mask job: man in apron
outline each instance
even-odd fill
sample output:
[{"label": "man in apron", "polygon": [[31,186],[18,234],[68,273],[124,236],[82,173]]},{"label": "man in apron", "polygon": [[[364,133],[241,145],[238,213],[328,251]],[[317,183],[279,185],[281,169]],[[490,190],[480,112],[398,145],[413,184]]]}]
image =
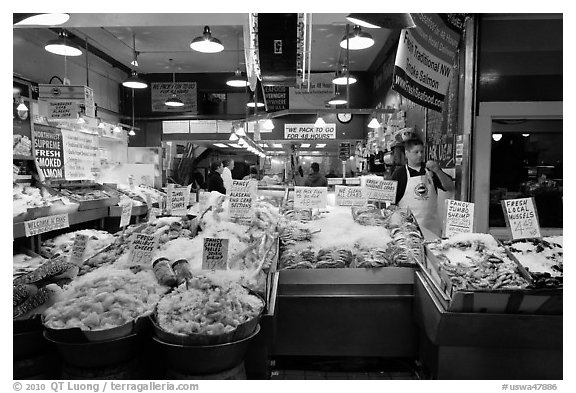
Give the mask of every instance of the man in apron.
[{"label": "man in apron", "polygon": [[445,191],[452,191],[454,187],[452,178],[441,170],[438,164],[434,161],[427,161],[425,166],[423,163],[424,157],[424,147],[422,141],[415,139],[405,141],[405,155],[408,163],[405,166],[397,168],[392,175],[392,179],[398,181],[396,204],[402,208],[410,208],[420,226],[432,232],[438,236],[441,236],[441,222],[438,216],[437,209],[437,189],[439,188]]}]

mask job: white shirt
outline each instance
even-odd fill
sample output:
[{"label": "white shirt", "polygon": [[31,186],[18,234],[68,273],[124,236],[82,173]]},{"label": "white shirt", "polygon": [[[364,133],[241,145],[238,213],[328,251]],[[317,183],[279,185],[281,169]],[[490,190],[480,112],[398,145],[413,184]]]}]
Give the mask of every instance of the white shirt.
[{"label": "white shirt", "polygon": [[224,167],[223,172],[221,176],[223,180],[224,186],[226,189],[227,193],[231,190],[232,184],[232,175],[230,170],[228,167]]}]

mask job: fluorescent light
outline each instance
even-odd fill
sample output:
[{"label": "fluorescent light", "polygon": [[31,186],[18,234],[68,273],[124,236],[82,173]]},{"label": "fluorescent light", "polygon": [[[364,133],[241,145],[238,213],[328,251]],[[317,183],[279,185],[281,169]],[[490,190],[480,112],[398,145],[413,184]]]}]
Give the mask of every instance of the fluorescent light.
[{"label": "fluorescent light", "polygon": [[323,148],[327,145],[324,143],[320,143],[322,144],[316,144],[316,146],[314,147],[319,148]]},{"label": "fluorescent light", "polygon": [[309,148],[310,146],[310,144],[308,143],[302,143],[301,146],[303,148]]},{"label": "fluorescent light", "polygon": [[500,141],[502,137],[502,134],[496,133],[497,134],[492,134],[492,139],[497,142],[498,141]]},{"label": "fluorescent light", "polygon": [[215,143],[212,145],[222,148],[227,148],[228,146],[226,144],[220,143]]},{"label": "fluorescent light", "polygon": [[343,38],[340,43],[340,47],[344,49],[357,50],[365,49],[370,47],[374,44],[374,40],[371,35],[362,31],[360,26],[356,25],[353,29],[353,32]]},{"label": "fluorescent light", "polygon": [[220,41],[212,36],[209,26],[205,26],[204,29],[203,35],[195,38],[191,43],[190,46],[191,49],[204,53],[216,53],[221,51],[225,48]]},{"label": "fluorescent light", "polygon": [[274,143],[273,146],[275,148],[281,148],[283,147],[282,144]]}]

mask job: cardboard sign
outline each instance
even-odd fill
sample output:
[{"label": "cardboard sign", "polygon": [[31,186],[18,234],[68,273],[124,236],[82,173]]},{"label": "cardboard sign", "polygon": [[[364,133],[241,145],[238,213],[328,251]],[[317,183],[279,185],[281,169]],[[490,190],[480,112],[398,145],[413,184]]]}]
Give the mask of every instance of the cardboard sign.
[{"label": "cardboard sign", "polygon": [[64,162],[64,156],[62,136],[60,129],[39,124],[35,124],[33,134],[34,146],[33,153],[38,169],[45,179],[65,179]]},{"label": "cardboard sign", "polygon": [[453,235],[460,233],[473,233],[474,231],[473,225],[474,221],[474,203],[460,201],[448,199],[445,202],[446,208],[446,212],[443,229],[444,233],[443,237],[449,238]]},{"label": "cardboard sign", "polygon": [[44,217],[29,221],[25,221],[24,224],[26,237],[28,237],[55,230],[69,227],[69,223],[68,214],[59,214],[61,215],[56,215]]},{"label": "cardboard sign", "polygon": [[229,199],[229,216],[233,218],[246,218],[251,217],[253,210],[253,203],[256,197],[257,189],[257,181],[252,179],[253,180],[233,180],[230,192],[227,192]]},{"label": "cardboard sign", "polygon": [[511,232],[512,239],[535,238],[540,238],[541,236],[538,218],[537,211],[533,198],[523,198],[519,199],[513,199],[501,201],[507,225]]},{"label": "cardboard sign", "polygon": [[229,239],[213,238],[205,238],[204,241],[203,250],[202,269],[207,270],[227,270],[228,248]]},{"label": "cardboard sign", "polygon": [[315,208],[325,208],[327,203],[327,187],[309,187],[295,186],[294,189],[294,208],[302,208],[306,209]]},{"label": "cardboard sign", "polygon": [[77,264],[83,264],[84,255],[89,238],[88,235],[85,235],[77,233],[72,247],[72,251],[70,257],[70,261]]},{"label": "cardboard sign", "polygon": [[167,191],[168,197],[167,208],[170,214],[174,216],[182,216],[186,215],[187,211],[187,200],[189,197],[188,195],[189,193],[186,187],[170,187]]},{"label": "cardboard sign", "polygon": [[158,245],[158,238],[153,235],[142,234],[140,233],[136,233],[130,247],[130,253],[129,262],[131,266],[140,265],[144,265],[152,263],[152,255]]},{"label": "cardboard sign", "polygon": [[129,201],[127,200],[121,203],[122,210],[121,214],[120,225],[118,225],[122,228],[127,226],[130,222],[133,204],[131,200]]},{"label": "cardboard sign", "polygon": [[397,185],[397,181],[393,180],[386,180],[382,177],[376,176],[368,176],[362,178],[362,185],[365,189],[365,193],[367,200],[370,200],[382,202],[395,203],[396,199]]},{"label": "cardboard sign", "polygon": [[73,100],[47,99],[48,107],[48,113],[47,117],[51,119],[76,119],[80,110],[80,106],[81,100]]},{"label": "cardboard sign", "polygon": [[315,127],[314,122],[309,124],[285,124],[284,129],[284,138],[290,140],[313,140],[336,139],[336,124],[334,123],[327,124],[323,127]]},{"label": "cardboard sign", "polygon": [[336,206],[363,206],[366,202],[365,192],[363,187],[350,187],[346,186],[336,185],[335,190]]}]

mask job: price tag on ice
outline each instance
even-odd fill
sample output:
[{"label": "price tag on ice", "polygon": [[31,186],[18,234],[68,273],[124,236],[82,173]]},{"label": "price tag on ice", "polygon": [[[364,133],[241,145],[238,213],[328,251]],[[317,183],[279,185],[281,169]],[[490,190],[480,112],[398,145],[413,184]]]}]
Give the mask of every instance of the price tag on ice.
[{"label": "price tag on ice", "polygon": [[152,263],[152,255],[156,248],[157,248],[159,239],[153,235],[142,234],[140,233],[136,233],[133,241],[130,247],[130,256],[129,262],[131,266],[141,265],[141,266]]},{"label": "price tag on ice", "polygon": [[326,208],[327,200],[327,187],[308,187],[294,186],[294,208],[298,209],[299,208],[307,209],[314,208]]},{"label": "price tag on ice", "polygon": [[85,251],[87,246],[88,240],[88,236],[77,233],[75,237],[70,258],[70,261],[76,264],[82,264]]},{"label": "price tag on ice", "polygon": [[186,215],[187,211],[187,202],[189,197],[189,193],[186,187],[172,187],[168,189],[168,197],[167,208],[172,216],[182,216]]},{"label": "price tag on ice", "polygon": [[132,209],[133,204],[132,201],[126,201],[121,203],[121,209],[122,207],[120,222],[120,227],[123,228],[129,225],[131,217]]},{"label": "price tag on ice", "polygon": [[229,239],[217,238],[205,238],[204,241],[203,249],[202,270],[227,270],[228,248]]},{"label": "price tag on ice", "polygon": [[382,202],[395,203],[396,199],[396,194],[398,182],[395,180],[386,180],[382,177],[378,176],[364,176],[361,180],[362,187],[364,187],[365,191],[365,195],[368,200]]},{"label": "price tag on ice", "polygon": [[541,238],[540,230],[536,206],[533,198],[520,198],[501,201],[507,225],[511,232],[512,239],[535,238]]},{"label": "price tag on ice", "polygon": [[474,203],[460,201],[448,199],[445,201],[446,209],[446,213],[444,219],[444,225],[443,229],[444,233],[443,237],[449,238],[453,235],[460,233],[473,233],[474,211]]},{"label": "price tag on ice", "polygon": [[366,203],[366,199],[364,195],[364,190],[362,187],[354,186],[355,187],[336,185],[335,188],[335,200],[337,206],[362,206]]},{"label": "price tag on ice", "polygon": [[253,203],[256,197],[257,189],[257,180],[233,180],[231,190],[227,192],[229,200],[229,216],[235,218],[246,218],[250,217],[253,210]]}]

